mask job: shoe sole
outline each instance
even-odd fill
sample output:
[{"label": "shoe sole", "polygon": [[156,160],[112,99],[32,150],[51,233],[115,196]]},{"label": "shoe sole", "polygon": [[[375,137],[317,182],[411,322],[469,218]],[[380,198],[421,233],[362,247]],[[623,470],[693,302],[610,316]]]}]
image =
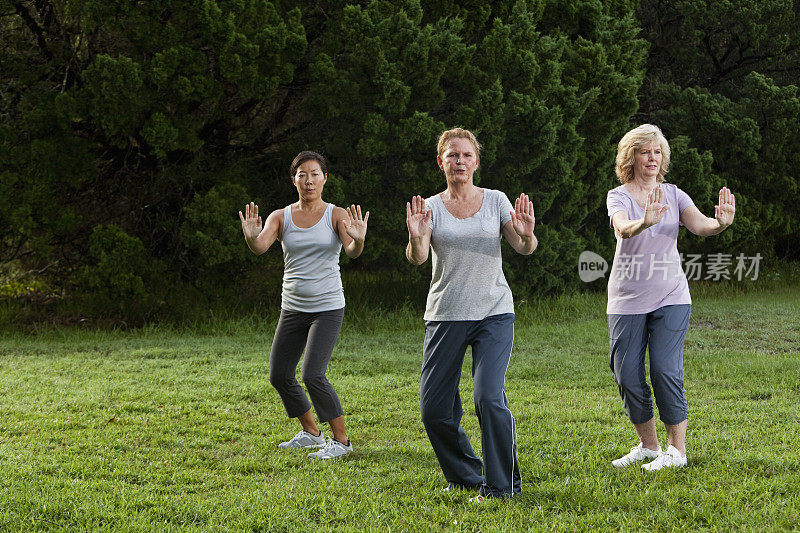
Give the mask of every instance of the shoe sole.
[{"label": "shoe sole", "polygon": [[296,450],[305,449],[316,449],[321,448],[325,446],[324,444],[313,444],[315,445],[299,446],[285,446],[278,445],[279,449],[286,450],[293,450],[298,449]]},{"label": "shoe sole", "polygon": [[650,459],[655,460],[653,459],[657,459],[655,457],[653,458],[646,458],[641,460],[633,461],[623,464],[618,465],[613,463],[613,460],[611,464],[616,468],[626,468],[632,466],[634,466]]},{"label": "shoe sole", "polygon": [[652,469],[644,468],[648,463],[644,465],[641,465],[642,470],[646,472],[659,472],[665,470],[684,468],[687,466],[686,464],[678,465],[665,466],[659,469]]},{"label": "shoe sole", "polygon": [[308,458],[310,459],[321,460],[332,460],[339,459],[346,456],[350,455],[354,452],[351,451],[341,455],[328,457],[323,457],[313,456],[313,454],[309,454]]}]

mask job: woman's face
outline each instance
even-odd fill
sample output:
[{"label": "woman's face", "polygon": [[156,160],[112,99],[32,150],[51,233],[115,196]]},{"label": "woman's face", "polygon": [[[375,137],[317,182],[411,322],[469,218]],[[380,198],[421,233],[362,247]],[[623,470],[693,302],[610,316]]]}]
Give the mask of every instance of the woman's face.
[{"label": "woman's face", "polygon": [[323,172],[318,161],[312,159],[306,161],[299,165],[293,177],[293,181],[297,189],[300,199],[307,201],[311,201],[321,198],[322,191],[327,178]]},{"label": "woman's face", "polygon": [[662,161],[662,153],[660,143],[654,141],[634,149],[634,177],[642,178],[648,181],[658,176]]},{"label": "woman's face", "polygon": [[471,182],[473,175],[479,164],[478,156],[472,143],[467,138],[454,138],[449,140],[445,150],[441,155],[437,156],[437,161],[440,167],[445,173],[448,182]]}]

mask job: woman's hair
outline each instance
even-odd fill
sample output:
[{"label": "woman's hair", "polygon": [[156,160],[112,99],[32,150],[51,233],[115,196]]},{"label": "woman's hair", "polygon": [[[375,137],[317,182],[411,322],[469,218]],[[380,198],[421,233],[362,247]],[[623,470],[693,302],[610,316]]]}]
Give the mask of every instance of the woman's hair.
[{"label": "woman's hair", "polygon": [[476,158],[480,161],[480,152],[481,146],[473,133],[468,130],[460,128],[455,128],[444,131],[439,137],[437,145],[437,155],[442,156],[447,147],[449,141],[455,138],[463,138],[468,140],[474,147]]},{"label": "woman's hair", "polygon": [[627,132],[619,142],[617,151],[615,172],[620,182],[624,184],[634,179],[634,154],[637,149],[653,142],[657,142],[660,146],[662,154],[662,159],[657,178],[657,182],[663,182],[665,174],[669,171],[670,157],[670,147],[662,132],[657,126],[650,124],[644,124]]},{"label": "woman's hair", "polygon": [[305,150],[307,151],[301,151],[294,159],[290,167],[289,177],[293,181],[298,168],[301,165],[305,162],[310,160],[314,160],[318,162],[324,175],[327,175],[327,164],[325,158],[317,152]]}]

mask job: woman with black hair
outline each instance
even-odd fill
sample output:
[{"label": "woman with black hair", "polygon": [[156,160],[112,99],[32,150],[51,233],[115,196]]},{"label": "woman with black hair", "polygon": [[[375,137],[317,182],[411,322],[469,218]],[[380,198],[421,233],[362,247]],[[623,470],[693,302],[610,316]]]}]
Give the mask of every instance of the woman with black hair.
[{"label": "woman with black hair", "polygon": [[[369,213],[362,217],[360,206],[351,205],[347,210],[321,200],[327,176],[326,160],[319,153],[304,150],[294,160],[290,168],[290,178],[298,193],[298,202],[272,212],[263,224],[256,205],[252,202],[246,206],[245,213],[239,212],[245,239],[250,249],[257,255],[265,253],[277,238],[281,243],[284,259],[281,312],[270,354],[270,382],[280,395],[288,416],[299,420],[301,429],[293,438],[278,445],[281,449],[320,448],[308,456],[317,459],[332,459],[351,453],[354,449],[346,435],[343,412],[338,396],[325,375],[342,324],[345,303],[339,267],[339,257],[342,247],[350,258],[357,258],[363,251]],[[311,412],[312,403],[321,422],[329,422],[333,438],[325,439]],[[297,364],[304,353],[301,376],[311,398],[311,404],[295,377]]]}]

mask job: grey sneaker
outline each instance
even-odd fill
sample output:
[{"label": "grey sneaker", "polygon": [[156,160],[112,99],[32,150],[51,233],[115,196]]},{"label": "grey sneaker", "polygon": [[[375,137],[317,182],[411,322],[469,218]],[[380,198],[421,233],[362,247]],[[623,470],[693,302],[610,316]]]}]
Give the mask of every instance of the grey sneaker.
[{"label": "grey sneaker", "polygon": [[320,435],[316,436],[301,429],[291,440],[278,444],[279,448],[284,449],[311,448],[320,448],[325,446],[326,441],[321,431]]},{"label": "grey sneaker", "polygon": [[320,450],[309,454],[308,457],[312,459],[333,459],[338,458],[353,452],[353,448],[352,443],[346,445],[333,439],[329,438],[326,445]]}]

